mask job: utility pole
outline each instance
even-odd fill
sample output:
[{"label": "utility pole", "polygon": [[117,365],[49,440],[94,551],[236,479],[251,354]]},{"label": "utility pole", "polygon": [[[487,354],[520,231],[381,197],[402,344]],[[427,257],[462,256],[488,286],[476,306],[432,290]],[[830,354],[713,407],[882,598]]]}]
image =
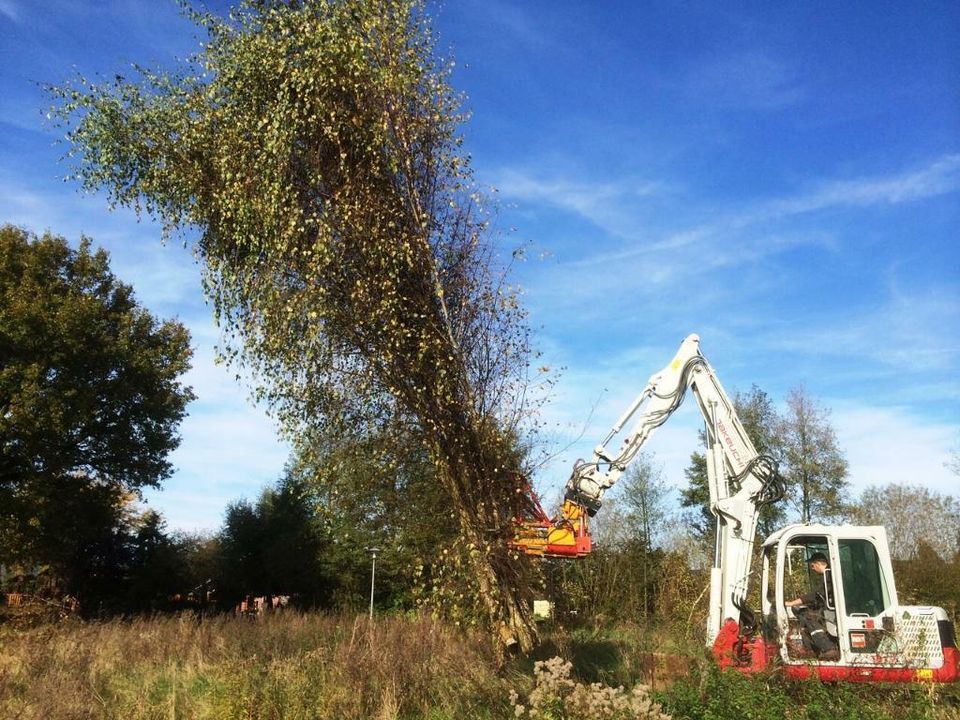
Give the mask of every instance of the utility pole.
[{"label": "utility pole", "polygon": [[375,581],[376,563],[377,554],[381,550],[376,547],[367,547],[366,550],[371,553],[372,557],[371,586],[370,594],[369,617],[370,621],[373,622],[374,602]]}]

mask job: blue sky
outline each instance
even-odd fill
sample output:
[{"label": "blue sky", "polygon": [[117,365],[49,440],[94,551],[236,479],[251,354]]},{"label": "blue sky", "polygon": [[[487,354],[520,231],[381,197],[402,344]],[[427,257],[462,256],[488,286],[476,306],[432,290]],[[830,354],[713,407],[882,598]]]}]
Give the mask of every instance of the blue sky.
[{"label": "blue sky", "polygon": [[[537,484],[548,495],[561,489],[573,460],[588,453],[652,373],[666,364],[685,335],[694,331],[728,391],[759,385],[779,403],[798,384],[827,408],[849,462],[852,487],[903,481],[958,495],[960,480],[943,466],[960,442],[960,48],[960,6],[953,2],[902,3],[540,2],[449,0],[434,10],[440,43],[456,56],[455,86],[466,93],[471,118],[464,131],[480,184],[496,189],[504,247],[528,242],[530,250],[516,271],[548,366],[565,368],[544,416],[554,460],[541,470]],[[161,245],[157,227],[122,210],[110,214],[102,197],[81,195],[64,177],[56,134],[42,123],[46,99],[35,84],[125,70],[131,62],[165,66],[194,49],[194,31],[165,0],[0,0],[0,221],[65,235],[75,243],[83,232],[111,251],[117,276],[133,284],[142,303],[159,316],[180,318],[194,332],[195,362],[188,379],[199,396],[182,427],[183,445],[172,457],[178,471],[148,502],[163,511],[173,528],[216,528],[228,501],[257,492],[280,475],[287,455],[270,422],[212,355],[217,337],[189,249]],[[669,482],[680,486],[689,453],[697,449],[695,404],[689,403],[648,443]]]}]

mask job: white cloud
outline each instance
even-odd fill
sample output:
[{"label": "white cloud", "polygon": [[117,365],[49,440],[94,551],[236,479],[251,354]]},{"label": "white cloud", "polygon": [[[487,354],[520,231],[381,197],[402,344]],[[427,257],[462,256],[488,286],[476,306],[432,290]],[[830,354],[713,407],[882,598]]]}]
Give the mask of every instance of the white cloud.
[{"label": "white cloud", "polygon": [[212,351],[201,347],[195,358],[194,367],[184,380],[192,385],[198,397],[188,408],[188,416],[181,425],[182,445],[168,457],[177,471],[160,489],[147,494],[151,506],[161,510],[171,527],[179,529],[213,529],[219,524],[223,510],[227,504],[243,497],[254,498],[262,487],[279,479],[289,457],[290,447],[278,439],[275,423],[263,411],[246,400],[246,390],[235,381],[230,369],[212,362]]},{"label": "white cloud", "polygon": [[635,237],[637,233],[636,216],[641,204],[646,201],[673,192],[666,183],[638,178],[621,178],[616,181],[600,182],[564,177],[542,177],[517,168],[505,168],[496,173],[494,184],[502,194],[509,199],[546,204],[583,218],[615,236],[622,237]]},{"label": "white cloud", "polygon": [[478,4],[479,11],[486,20],[497,29],[502,39],[510,38],[511,43],[518,41],[528,45],[543,46],[547,40],[539,22],[532,16],[524,11],[522,5],[498,0],[485,0]]},{"label": "white cloud", "polygon": [[[134,278],[137,300],[158,313],[171,312],[186,309],[193,315],[202,315],[204,322],[209,322],[210,313],[203,303],[199,266],[195,264],[189,252],[177,247],[164,246],[158,240],[155,233],[145,233],[146,237],[139,239],[127,238],[120,247],[114,242],[110,242],[111,265],[116,275],[122,279]],[[93,240],[99,245],[99,238],[94,235]]]},{"label": "white cloud", "polygon": [[960,337],[947,329],[960,327],[960,297],[954,289],[947,287],[934,287],[904,290],[892,284],[886,298],[867,311],[860,310],[854,314],[839,313],[832,318],[820,319],[814,324],[794,323],[789,332],[760,333],[756,338],[757,344],[774,354],[788,356],[794,353],[815,353],[822,356],[843,356],[858,359],[857,369],[863,371],[865,361],[901,370],[928,374],[943,387],[958,387],[950,372],[960,362]]},{"label": "white cloud", "polygon": [[0,176],[0,196],[3,200],[0,209],[3,214],[3,221],[32,229],[43,228],[48,226],[50,219],[45,213],[50,209],[50,204],[47,200],[49,196],[38,193],[25,188],[22,184],[7,178]]},{"label": "white cloud", "polygon": [[[716,212],[711,220],[694,226],[670,231],[665,237],[637,238],[637,205],[677,192],[677,185],[661,180],[627,178],[593,182],[581,178],[536,176],[518,168],[503,168],[494,183],[506,198],[544,203],[573,213],[614,235],[630,240],[630,245],[612,253],[596,254],[584,260],[585,264],[604,265],[659,251],[676,251],[685,247],[703,247],[722,238],[741,240],[745,231],[803,215],[840,208],[903,204],[954,192],[960,189],[960,154],[947,154],[933,160],[924,166],[891,175],[840,180],[827,180],[815,183],[813,189],[793,195],[753,203],[745,208]],[[763,233],[761,238],[748,243],[751,247],[744,257],[754,257],[766,247],[772,252],[804,242],[822,244],[826,235],[821,232],[801,236],[786,229]],[[686,208],[687,216],[697,211],[692,208]]]},{"label": "white cloud", "polygon": [[[273,423],[262,412],[239,403],[231,403],[193,413],[185,419],[181,428],[185,441],[170,457],[171,462],[186,473],[205,476],[208,483],[217,486],[235,487],[241,485],[257,488],[261,482],[279,477],[287,458],[287,453],[281,444],[276,441],[276,430]],[[269,442],[269,450],[265,447],[264,440]]]},{"label": "white cloud", "polygon": [[[739,233],[759,226],[792,219],[797,216],[841,208],[897,204],[917,201],[957,191],[960,187],[960,154],[940,156],[922,168],[882,177],[866,177],[850,180],[823,181],[812,191],[755,203],[745,210],[723,213],[716,219],[676,233],[659,242],[621,253],[614,259],[623,259],[633,254],[642,254],[657,250],[675,250],[687,246],[703,246],[720,238],[740,240]],[[821,243],[824,237],[820,232],[806,235],[808,242]],[[784,244],[772,243],[770,251],[778,251]],[[788,234],[794,241],[785,245],[791,246],[800,236]],[[607,262],[608,258],[595,258],[595,262]]]},{"label": "white cloud", "polygon": [[866,177],[849,180],[836,180],[823,182],[813,191],[790,198],[779,199],[761,207],[748,217],[750,222],[766,219],[775,219],[837,207],[860,207],[878,205],[896,205],[954,192],[960,189],[960,154],[947,154],[934,160],[926,166],[893,175],[881,177]]},{"label": "white cloud", "polygon": [[933,423],[894,407],[845,405],[833,410],[832,419],[841,448],[845,450],[849,465],[849,480],[856,494],[869,486],[893,484],[921,485],[942,493],[960,496],[960,480],[945,467],[957,436],[958,428],[957,424]]},{"label": "white cloud", "polygon": [[[821,256],[842,259],[859,250],[860,236],[850,234],[846,222],[816,214],[845,209],[915,202],[960,190],[960,155],[948,154],[905,172],[848,180],[823,181],[806,191],[719,213],[708,222],[643,238],[626,239],[613,251],[597,251],[595,239],[610,241],[603,233],[559,246],[553,261],[523,280],[540,314],[563,318],[563,328],[593,326],[604,338],[630,324],[630,317],[654,306],[659,327],[677,321],[682,332],[690,328],[690,317],[696,317],[696,329],[702,329],[710,308],[726,307],[725,319],[751,328],[756,346],[782,353],[815,349],[829,356],[865,357],[884,366],[932,371],[956,367],[960,345],[945,329],[960,326],[960,299],[952,286],[914,288],[908,279],[901,290],[893,278],[885,292],[875,286],[869,301],[840,313],[808,318],[802,311],[792,320],[789,334],[769,312],[770,299],[783,291],[787,282],[804,283],[804,268],[776,264],[776,258],[801,249],[816,248]],[[635,205],[623,201],[637,183],[589,183],[563,178],[543,180],[515,170],[504,171],[504,195],[563,208],[584,218],[606,233],[639,226],[637,208],[647,200],[658,203],[671,194],[666,183],[647,181]],[[812,219],[799,228],[797,218],[807,215]],[[869,271],[874,278],[878,269],[873,263]],[[888,270],[895,279],[897,268]]]}]

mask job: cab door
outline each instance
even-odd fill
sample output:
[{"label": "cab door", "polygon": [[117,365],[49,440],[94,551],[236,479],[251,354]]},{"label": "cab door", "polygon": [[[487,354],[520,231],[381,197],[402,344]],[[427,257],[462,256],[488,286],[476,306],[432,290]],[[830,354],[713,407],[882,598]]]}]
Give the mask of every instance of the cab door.
[{"label": "cab door", "polygon": [[842,645],[846,646],[851,662],[866,662],[869,658],[875,661],[877,655],[888,656],[897,654],[897,644],[891,641],[892,613],[895,600],[891,584],[888,580],[878,547],[874,540],[868,537],[841,537],[836,538],[836,548],[842,597],[838,611],[844,636]]},{"label": "cab door", "polygon": [[[840,648],[842,657],[843,644],[840,640],[841,633],[837,607],[837,595],[833,571],[836,547],[828,534],[803,534],[788,538],[781,551],[782,563],[779,571],[780,593],[780,609],[785,620],[782,631],[786,634],[781,653],[784,660],[790,662],[809,662],[818,658],[808,634],[803,631],[803,612],[818,612],[822,614],[826,630],[833,644]],[[819,610],[801,608],[796,610],[783,606],[784,602],[812,593],[818,594],[820,601]],[[830,567],[822,576],[810,569],[808,559],[816,553],[821,553],[831,559]]]}]

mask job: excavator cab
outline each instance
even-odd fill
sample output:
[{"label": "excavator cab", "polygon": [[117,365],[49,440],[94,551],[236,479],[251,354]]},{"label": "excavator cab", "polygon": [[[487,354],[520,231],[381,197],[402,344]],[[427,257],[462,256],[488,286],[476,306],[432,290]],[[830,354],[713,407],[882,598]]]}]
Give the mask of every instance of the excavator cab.
[{"label": "excavator cab", "polygon": [[[958,680],[958,656],[953,626],[942,609],[928,606],[901,606],[899,602],[884,527],[792,525],[770,536],[764,544],[763,581],[763,626],[769,643],[776,644],[782,663],[790,676],[807,677],[814,673],[823,679],[909,681],[923,680],[945,682]],[[810,558],[825,556],[829,567],[820,574],[811,569]],[[786,602],[805,596],[813,607],[787,607]],[[817,613],[815,620],[807,613]]]}]

